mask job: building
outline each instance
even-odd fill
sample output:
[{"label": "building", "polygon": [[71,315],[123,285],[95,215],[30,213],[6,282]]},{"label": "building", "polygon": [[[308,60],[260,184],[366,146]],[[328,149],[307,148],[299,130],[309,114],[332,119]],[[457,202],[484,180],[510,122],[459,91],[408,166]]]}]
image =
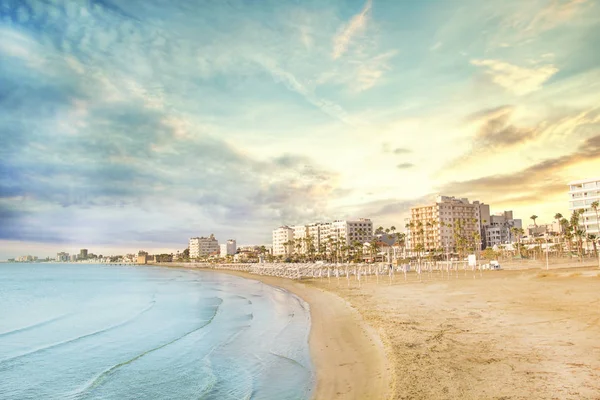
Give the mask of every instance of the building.
[{"label": "building", "polygon": [[309,236],[309,230],[308,225],[297,225],[292,227],[293,231],[293,239],[294,243],[293,246],[293,251],[302,254],[306,254],[308,250],[308,246],[307,239]]},{"label": "building", "polygon": [[512,243],[515,239],[512,228],[522,228],[522,220],[513,218],[513,211],[505,211],[502,213],[494,214],[489,217],[489,223],[484,224],[484,233],[483,237],[485,242],[486,247],[490,247]]},{"label": "building", "polygon": [[220,250],[218,241],[212,233],[209,237],[197,237],[189,239],[189,252],[190,258],[197,258],[206,257],[212,255],[218,254]]},{"label": "building", "polygon": [[137,263],[140,264],[147,264],[148,260],[148,253],[143,251],[139,251],[138,254],[137,259]]},{"label": "building", "polygon": [[226,242],[227,243],[220,244],[220,256],[223,257],[230,255],[235,255],[237,249],[236,244],[236,240],[231,239]]},{"label": "building", "polygon": [[80,253],[78,258],[82,260],[83,260],[87,259],[88,255],[88,249],[80,249]]},{"label": "building", "polygon": [[273,255],[276,256],[284,255],[285,256],[292,254],[293,250],[292,244],[291,244],[294,238],[294,229],[288,226],[281,226],[273,231],[272,237],[273,241]]},{"label": "building", "polygon": [[587,233],[592,234],[600,235],[600,229],[598,217],[599,209],[598,213],[592,208],[592,204],[596,202],[600,202],[600,178],[595,178],[593,179],[589,179],[574,181],[569,183],[569,210],[572,212],[579,210],[584,210],[580,220]]},{"label": "building", "polygon": [[550,224],[528,225],[525,231],[525,236],[532,238],[537,237],[541,237],[548,233],[555,234],[559,234],[562,229],[558,222],[554,222]]},{"label": "building", "polygon": [[59,262],[70,262],[69,253],[61,252],[59,253],[57,253],[56,261]]},{"label": "building", "polygon": [[361,218],[357,220],[337,220],[332,222],[329,236],[335,238],[347,246],[357,242],[362,244],[363,243],[371,241],[373,237],[373,222],[369,219]]},{"label": "building", "polygon": [[433,204],[422,206],[412,207],[410,221],[408,225],[411,251],[428,251],[443,250],[458,251],[457,245],[463,249],[469,248],[478,249],[483,248],[482,233],[484,229],[481,217],[482,213],[489,218],[489,206],[478,201],[471,203],[465,198],[458,198],[446,196],[437,196]]},{"label": "building", "polygon": [[74,254],[70,256],[70,261],[72,262],[76,262],[78,257],[78,255],[76,254]]},{"label": "building", "polygon": [[[373,237],[373,222],[369,219],[362,218],[357,220],[338,220],[331,222],[325,222],[313,223],[306,225],[298,225],[291,227],[283,226],[273,231],[273,255],[282,255],[296,253],[302,254],[322,252],[329,250],[334,244],[347,246],[357,242],[362,243],[370,241]],[[289,243],[285,247],[283,243]]]}]

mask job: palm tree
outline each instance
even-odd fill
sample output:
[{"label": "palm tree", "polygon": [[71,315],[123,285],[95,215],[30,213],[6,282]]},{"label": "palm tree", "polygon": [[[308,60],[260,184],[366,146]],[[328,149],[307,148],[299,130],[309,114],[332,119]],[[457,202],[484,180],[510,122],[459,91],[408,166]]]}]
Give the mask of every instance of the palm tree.
[{"label": "palm tree", "polygon": [[599,201],[595,200],[597,201],[592,202],[591,207],[595,212],[596,216],[596,218],[598,234],[600,234],[600,222],[598,209],[599,207]]},{"label": "palm tree", "polygon": [[559,235],[558,233],[559,239],[559,249],[562,255],[562,243],[561,238],[563,235],[563,227],[561,223],[561,218],[562,220],[563,216],[561,213],[556,213],[554,216],[554,218],[559,228]]},{"label": "palm tree", "polygon": [[536,219],[539,217],[537,215],[533,215],[529,218],[533,220],[535,228],[536,227],[537,227]]},{"label": "palm tree", "polygon": [[525,231],[521,228],[513,227],[511,229],[511,233],[516,237],[517,241],[517,248],[519,252],[519,254],[522,258],[521,244],[520,240],[522,235],[524,232]]},{"label": "palm tree", "polygon": [[581,262],[583,257],[582,254],[583,246],[583,242],[582,238],[585,232],[580,228],[580,224],[579,219],[582,213],[579,211],[583,210],[574,210],[571,216],[570,225],[570,229],[573,233],[573,234],[577,239],[577,243],[578,257]]},{"label": "palm tree", "polygon": [[595,256],[598,257],[598,253],[596,241],[598,236],[594,234],[588,234],[588,239],[592,241],[594,252]]},{"label": "palm tree", "polygon": [[375,262],[376,260],[377,255],[379,251],[376,237],[374,237],[370,243],[370,252],[372,256],[372,262]]}]

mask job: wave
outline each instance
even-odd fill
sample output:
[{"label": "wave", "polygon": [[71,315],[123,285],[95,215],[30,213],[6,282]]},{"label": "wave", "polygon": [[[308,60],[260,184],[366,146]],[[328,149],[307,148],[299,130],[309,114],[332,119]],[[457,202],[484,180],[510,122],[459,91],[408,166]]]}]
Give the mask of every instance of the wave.
[{"label": "wave", "polygon": [[220,302],[216,307],[215,311],[210,319],[203,324],[192,330],[187,332],[180,336],[168,342],[139,354],[130,359],[114,365],[106,369],[102,372],[81,390],[74,394],[73,394],[71,398],[76,399],[80,399],[87,392],[101,385],[111,375],[120,368],[130,364],[147,355],[164,348],[208,326],[215,318],[220,308],[220,304],[222,303],[222,298]]},{"label": "wave", "polygon": [[[82,340],[87,338],[96,336],[121,327],[132,322],[153,308],[156,303],[156,300],[152,300],[147,307],[142,310],[135,315],[119,323],[103,329],[70,339],[39,348],[16,356],[10,357],[0,361],[0,366],[10,361],[14,361],[42,352]],[[5,368],[0,368],[1,370]]]},{"label": "wave", "polygon": [[272,351],[269,351],[269,353],[277,357],[285,360],[291,363],[300,367],[305,370],[310,370],[305,366],[301,364],[301,363],[296,360],[286,356],[279,354],[276,353]]},{"label": "wave", "polygon": [[60,320],[72,315],[70,312],[69,314],[65,314],[49,319],[30,325],[24,327],[9,331],[4,332],[0,332],[0,337],[3,337],[18,333],[20,333],[44,326],[49,324]]}]

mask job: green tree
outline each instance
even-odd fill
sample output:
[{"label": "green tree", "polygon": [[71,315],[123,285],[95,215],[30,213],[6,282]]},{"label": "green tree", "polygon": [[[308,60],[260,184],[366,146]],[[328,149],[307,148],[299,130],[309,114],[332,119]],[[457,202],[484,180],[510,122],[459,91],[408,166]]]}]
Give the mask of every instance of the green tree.
[{"label": "green tree", "polygon": [[597,228],[599,235],[600,233],[600,221],[598,209],[599,207],[599,201],[594,201],[593,203],[592,201],[591,207],[595,212],[596,216]]},{"label": "green tree", "polygon": [[598,236],[594,234],[588,234],[588,239],[592,242],[593,246],[594,252],[595,257],[598,257],[597,242],[597,240]]},{"label": "green tree", "polygon": [[535,227],[537,227],[536,219],[539,217],[537,215],[533,215],[529,218],[532,219]]}]

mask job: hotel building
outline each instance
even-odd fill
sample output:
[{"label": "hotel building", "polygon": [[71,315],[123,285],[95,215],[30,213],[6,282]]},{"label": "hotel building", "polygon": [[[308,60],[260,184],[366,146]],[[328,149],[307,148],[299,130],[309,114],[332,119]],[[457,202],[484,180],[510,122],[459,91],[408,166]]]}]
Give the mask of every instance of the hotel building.
[{"label": "hotel building", "polygon": [[598,221],[596,211],[591,207],[593,202],[600,202],[600,178],[596,178],[592,179],[588,179],[575,181],[569,183],[569,210],[572,212],[578,210],[584,210],[580,222],[585,229],[587,233],[599,235],[599,227],[600,221]]},{"label": "hotel building", "polygon": [[205,257],[214,254],[218,254],[220,250],[218,242],[215,238],[213,234],[208,237],[197,237],[189,239],[189,252],[190,258],[196,258]]},{"label": "hotel building", "polygon": [[505,244],[512,243],[515,239],[511,228],[522,228],[522,220],[513,218],[513,211],[505,211],[502,213],[491,215],[488,223],[484,225],[484,236],[486,247],[491,247]]},{"label": "hotel building", "polygon": [[231,239],[226,242],[227,243],[220,244],[220,256],[223,257],[230,255],[235,255],[237,250],[236,245],[236,240]]},{"label": "hotel building", "polygon": [[[471,203],[465,198],[458,198],[446,196],[437,196],[435,203],[429,205],[412,207],[409,228],[410,245],[413,251],[419,244],[425,250],[443,249],[456,250],[456,243],[455,233],[458,233],[476,248],[484,248],[485,243],[480,239],[484,237],[483,220],[487,224],[490,219],[490,210],[488,205],[475,201]],[[479,239],[475,238],[478,233]]]},{"label": "hotel building", "polygon": [[272,246],[274,256],[284,255],[288,255],[292,254],[293,250],[292,246],[290,243],[294,237],[294,229],[287,226],[281,226],[273,231],[272,237],[273,243],[273,248]]},{"label": "hotel building", "polygon": [[[283,255],[295,253],[306,254],[309,246],[308,239],[312,239],[312,246],[315,252],[325,249],[334,241],[347,245],[357,242],[363,243],[371,240],[373,236],[373,222],[369,219],[362,218],[357,220],[337,220],[332,222],[318,223],[313,223],[306,225],[298,225],[291,228],[287,226],[280,227],[273,231],[273,255]],[[284,246],[283,243],[294,241],[294,246],[290,245]]]},{"label": "hotel building", "polygon": [[346,245],[349,245],[355,242],[363,243],[371,241],[373,237],[373,222],[369,219],[362,218],[357,220],[337,220],[332,222],[329,236],[336,238],[341,241]]}]

